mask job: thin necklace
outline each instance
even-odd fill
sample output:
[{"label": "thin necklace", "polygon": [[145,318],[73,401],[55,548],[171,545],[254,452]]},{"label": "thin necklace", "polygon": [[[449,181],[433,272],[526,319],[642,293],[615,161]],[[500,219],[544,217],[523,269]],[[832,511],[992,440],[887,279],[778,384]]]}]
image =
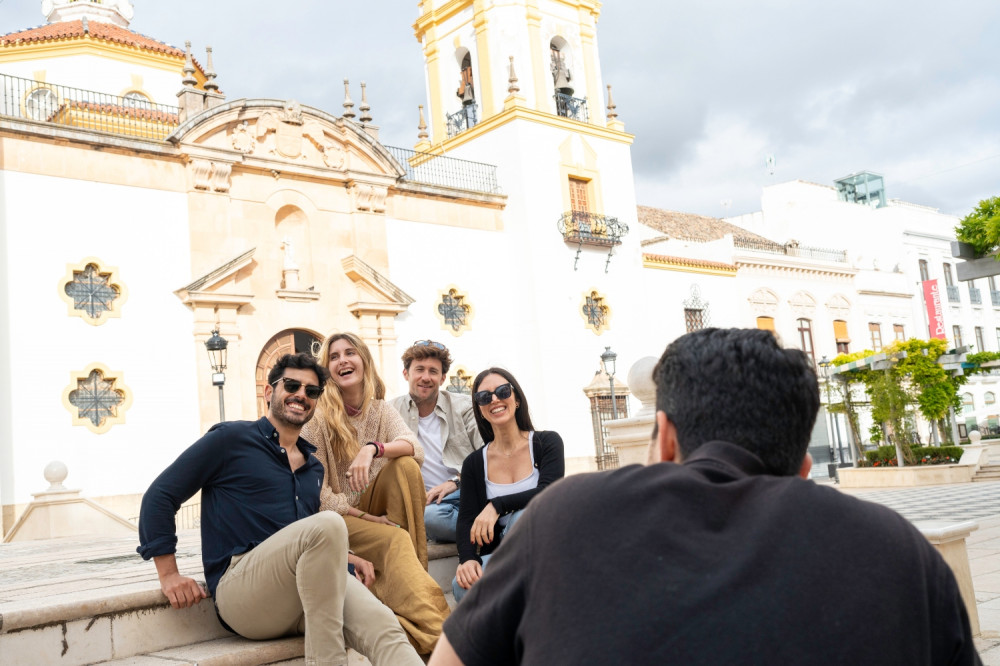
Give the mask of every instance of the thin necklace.
[{"label": "thin necklace", "polygon": [[[502,450],[497,450],[504,456],[509,458],[513,456],[517,452],[520,447],[519,443],[516,443],[512,449],[510,453],[507,453]],[[526,442],[529,438],[526,436],[520,436],[520,438]]]}]

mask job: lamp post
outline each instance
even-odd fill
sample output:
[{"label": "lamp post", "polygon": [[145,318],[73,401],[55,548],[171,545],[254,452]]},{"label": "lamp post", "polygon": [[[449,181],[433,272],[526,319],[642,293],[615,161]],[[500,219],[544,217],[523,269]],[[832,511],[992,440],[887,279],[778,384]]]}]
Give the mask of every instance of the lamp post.
[{"label": "lamp post", "polygon": [[228,341],[219,335],[219,329],[214,329],[210,338],[205,343],[211,366],[213,370],[212,381],[213,385],[219,387],[219,399],[220,421],[225,421],[223,388],[225,381],[225,376],[224,372],[227,366],[227,353]]},{"label": "lamp post", "polygon": [[825,381],[827,402],[826,402],[829,427],[830,427],[830,438],[829,447],[831,462],[834,462],[834,437],[835,425],[833,421],[833,416],[830,412],[831,397],[830,392],[830,381],[829,370],[831,363],[825,354],[817,364],[822,370]]},{"label": "lamp post", "polygon": [[607,346],[605,352],[601,354],[601,359],[604,365],[605,370],[609,376],[611,402],[613,419],[617,419],[617,409],[614,390],[614,379],[617,354],[611,350],[610,346]]}]

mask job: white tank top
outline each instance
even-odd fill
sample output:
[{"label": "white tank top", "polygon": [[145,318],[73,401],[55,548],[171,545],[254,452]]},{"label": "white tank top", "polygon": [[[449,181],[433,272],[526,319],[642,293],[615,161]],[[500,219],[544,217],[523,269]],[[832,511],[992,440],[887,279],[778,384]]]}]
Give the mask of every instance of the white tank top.
[{"label": "white tank top", "polygon": [[[492,500],[493,498],[515,494],[537,487],[540,476],[539,470],[535,465],[533,450],[533,430],[528,434],[528,446],[532,469],[531,473],[525,478],[515,482],[506,484],[489,481],[488,466],[488,448],[492,443],[486,445],[483,450],[484,470],[487,500]],[[499,518],[499,524],[505,526],[509,517],[505,515]]]}]

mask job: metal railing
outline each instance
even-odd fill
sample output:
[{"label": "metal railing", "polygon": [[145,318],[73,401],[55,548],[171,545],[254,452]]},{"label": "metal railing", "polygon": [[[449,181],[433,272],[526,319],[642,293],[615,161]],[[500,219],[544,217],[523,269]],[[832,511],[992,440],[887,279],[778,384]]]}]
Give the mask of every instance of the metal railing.
[{"label": "metal railing", "polygon": [[970,287],[969,290],[970,302],[974,305],[979,305],[982,303],[981,292],[979,288]]},{"label": "metal railing", "polygon": [[478,117],[477,104],[473,102],[473,104],[463,105],[459,111],[450,114],[446,114],[447,124],[447,132],[449,138],[454,136],[461,132],[471,128],[478,123]]},{"label": "metal railing", "polygon": [[955,285],[947,285],[946,288],[948,299],[951,302],[960,302],[959,288]]},{"label": "metal railing", "polygon": [[[200,503],[181,506],[175,515],[175,530],[195,529],[200,528],[201,522],[201,516]],[[137,515],[128,519],[132,523],[138,524],[139,518]]]},{"label": "metal railing", "polygon": [[581,211],[570,211],[562,214],[558,222],[558,230],[563,236],[565,241],[591,245],[608,246],[621,245],[622,237],[628,233],[629,229],[628,225],[614,217]]},{"label": "metal railing", "polygon": [[836,250],[789,244],[781,244],[775,242],[744,237],[733,237],[734,247],[769,253],[846,263],[847,259],[847,250]]},{"label": "metal railing", "polygon": [[146,139],[162,140],[179,125],[178,107],[158,104],[136,97],[124,97],[60,85],[50,84],[0,73],[2,93],[0,100],[0,114],[5,116]]},{"label": "metal railing", "polygon": [[436,155],[393,146],[384,146],[406,171],[404,179],[410,182],[462,189],[489,194],[500,194],[500,189],[498,183],[495,165]]},{"label": "metal railing", "polygon": [[589,122],[589,118],[586,98],[577,98],[563,93],[555,92],[554,97],[556,107],[557,115],[573,119],[584,122]]}]

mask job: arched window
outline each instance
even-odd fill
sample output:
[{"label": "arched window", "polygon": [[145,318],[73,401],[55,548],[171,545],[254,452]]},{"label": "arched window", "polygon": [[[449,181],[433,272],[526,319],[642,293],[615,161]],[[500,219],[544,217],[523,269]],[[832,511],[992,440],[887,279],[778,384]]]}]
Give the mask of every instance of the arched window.
[{"label": "arched window", "polygon": [[984,403],[987,405],[991,405],[995,404],[996,400],[994,392],[986,392],[984,396]]},{"label": "arched window", "polygon": [[850,338],[848,334],[847,322],[843,320],[834,320],[833,324],[835,336],[836,346],[838,354],[844,354],[849,353]]},{"label": "arched window", "polygon": [[471,54],[467,48],[461,47],[456,51],[455,56],[459,69],[459,84],[455,94],[462,104],[457,112],[447,114],[446,119],[448,136],[451,137],[476,125],[478,120],[475,85],[473,74],[473,62]]},{"label": "arched window", "polygon": [[813,339],[811,329],[811,322],[809,319],[801,318],[797,320],[801,346],[802,351],[809,355],[810,359],[815,363],[815,357],[813,349]]},{"label": "arched window", "polygon": [[963,413],[968,415],[974,413],[975,409],[974,397],[972,393],[964,393],[962,398],[963,406]]},{"label": "arched window", "polygon": [[258,416],[263,416],[267,414],[268,407],[264,399],[264,388],[267,384],[267,375],[276,360],[285,354],[305,352],[317,354],[322,343],[322,339],[317,335],[309,331],[298,329],[286,329],[272,337],[264,346],[258,358],[255,374]]},{"label": "arched window", "polygon": [[566,40],[560,36],[556,36],[550,42],[550,69],[553,80],[554,98],[557,115],[585,122],[588,121],[587,103],[585,98],[574,97],[575,90],[574,83],[574,70],[571,55],[571,50]]}]

